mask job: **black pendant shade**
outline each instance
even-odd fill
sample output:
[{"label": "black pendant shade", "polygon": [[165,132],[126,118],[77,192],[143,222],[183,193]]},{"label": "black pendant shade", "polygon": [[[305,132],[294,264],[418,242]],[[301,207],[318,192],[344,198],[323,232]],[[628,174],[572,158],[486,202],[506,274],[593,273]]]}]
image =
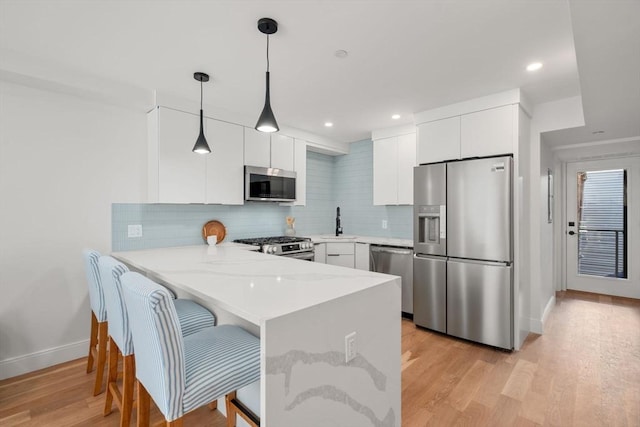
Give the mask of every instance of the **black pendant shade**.
[{"label": "black pendant shade", "polygon": [[270,75],[268,71],[266,73],[266,85],[265,104],[261,114],[257,123],[255,129],[261,132],[274,132],[279,131],[279,128],[271,107],[270,104]]},{"label": "black pendant shade", "polygon": [[202,97],[202,83],[209,81],[209,76],[206,74],[201,72],[194,73],[194,79],[195,79],[201,82],[201,98],[200,121],[200,132],[196,142],[192,150],[193,152],[201,154],[207,154],[212,152],[208,144],[204,134],[203,119],[203,111],[202,106],[203,102]]},{"label": "black pendant shade", "polygon": [[270,84],[269,61],[269,35],[277,32],[277,22],[270,18],[263,18],[258,21],[258,28],[260,32],[267,35],[267,60],[266,83],[265,103],[261,114],[256,124],[255,129],[261,132],[267,132],[267,133],[279,131],[279,127],[272,110],[270,103]]}]

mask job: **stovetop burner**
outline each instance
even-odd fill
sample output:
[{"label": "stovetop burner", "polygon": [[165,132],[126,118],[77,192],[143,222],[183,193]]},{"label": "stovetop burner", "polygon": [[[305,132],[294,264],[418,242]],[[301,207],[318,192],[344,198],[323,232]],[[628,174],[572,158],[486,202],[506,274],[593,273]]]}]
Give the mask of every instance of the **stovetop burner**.
[{"label": "stovetop burner", "polygon": [[233,242],[239,243],[255,245],[276,244],[282,244],[302,242],[308,241],[311,239],[302,237],[290,236],[277,236],[273,237],[263,237],[257,238],[237,239]]},{"label": "stovetop burner", "polygon": [[294,257],[308,260],[312,260],[314,251],[313,244],[310,238],[290,236],[277,236],[273,237],[252,238],[242,239],[237,239],[233,242],[259,246],[261,252],[269,254]]}]

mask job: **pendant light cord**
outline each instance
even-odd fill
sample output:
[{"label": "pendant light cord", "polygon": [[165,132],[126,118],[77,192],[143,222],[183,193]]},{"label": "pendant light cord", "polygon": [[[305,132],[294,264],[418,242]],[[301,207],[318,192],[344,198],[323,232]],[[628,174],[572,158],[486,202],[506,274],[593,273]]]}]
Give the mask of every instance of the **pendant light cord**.
[{"label": "pendant light cord", "polygon": [[202,80],[200,80],[201,84],[201,108],[200,108],[202,111],[203,101],[203,84]]},{"label": "pendant light cord", "polygon": [[267,65],[267,72],[269,72],[269,34],[267,34],[267,47],[266,51]]}]

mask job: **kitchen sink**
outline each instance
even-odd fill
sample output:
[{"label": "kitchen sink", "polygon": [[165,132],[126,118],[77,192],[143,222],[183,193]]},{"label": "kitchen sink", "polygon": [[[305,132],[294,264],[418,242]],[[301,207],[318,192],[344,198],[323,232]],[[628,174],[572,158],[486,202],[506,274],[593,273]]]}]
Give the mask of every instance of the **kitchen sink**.
[{"label": "kitchen sink", "polygon": [[339,235],[341,236],[329,235],[321,235],[319,236],[323,239],[332,240],[348,240],[346,241],[354,240],[358,237],[356,236],[347,236]]}]

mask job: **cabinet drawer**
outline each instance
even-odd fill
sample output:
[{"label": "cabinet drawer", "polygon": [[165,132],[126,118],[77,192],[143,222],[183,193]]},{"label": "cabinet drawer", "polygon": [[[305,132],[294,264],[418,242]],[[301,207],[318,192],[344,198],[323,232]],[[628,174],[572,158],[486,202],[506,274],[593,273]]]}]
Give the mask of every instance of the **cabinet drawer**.
[{"label": "cabinet drawer", "polygon": [[354,268],[354,255],[343,254],[337,255],[339,254],[327,254],[327,264],[341,266],[345,267]]},{"label": "cabinet drawer", "polygon": [[353,255],[355,252],[354,243],[342,242],[331,242],[326,244],[326,251],[327,255],[332,254],[338,254]]}]

